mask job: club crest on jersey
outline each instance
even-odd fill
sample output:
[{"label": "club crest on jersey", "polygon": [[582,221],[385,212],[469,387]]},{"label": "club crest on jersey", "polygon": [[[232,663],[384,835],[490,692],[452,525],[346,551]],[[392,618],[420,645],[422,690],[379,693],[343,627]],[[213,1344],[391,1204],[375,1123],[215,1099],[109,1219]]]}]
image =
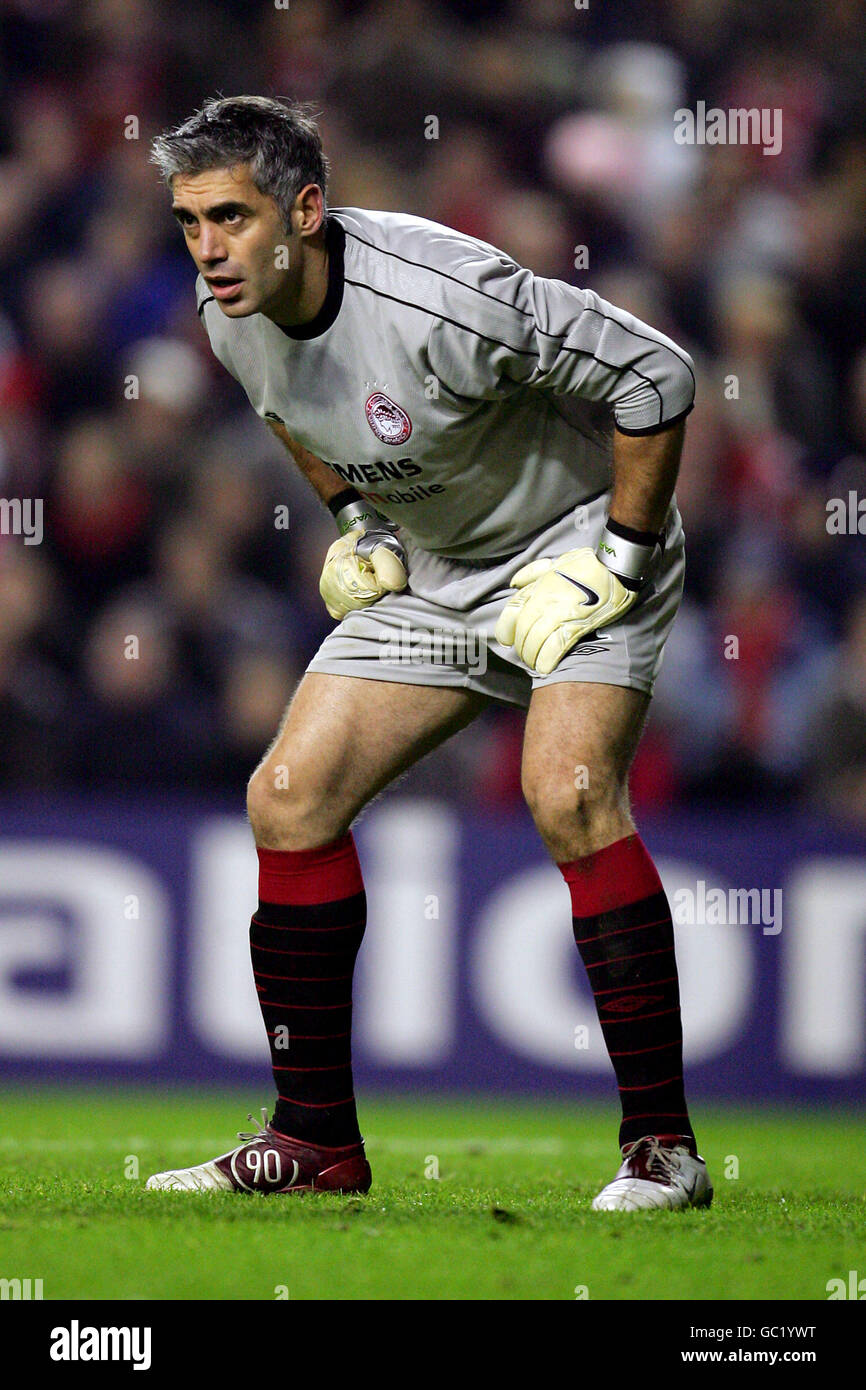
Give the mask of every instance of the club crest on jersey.
[{"label": "club crest on jersey", "polygon": [[378,439],[389,445],[402,445],[409,437],[412,430],[412,422],[404,410],[383,393],[375,392],[367,400],[365,406],[366,417],[371,429]]}]

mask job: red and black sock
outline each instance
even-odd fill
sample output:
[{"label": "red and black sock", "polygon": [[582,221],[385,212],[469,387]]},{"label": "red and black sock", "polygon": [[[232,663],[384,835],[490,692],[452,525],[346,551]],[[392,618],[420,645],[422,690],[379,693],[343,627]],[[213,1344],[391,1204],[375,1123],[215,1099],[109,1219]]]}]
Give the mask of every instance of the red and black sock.
[{"label": "red and black sock", "polygon": [[635,833],[591,855],[558,865],[571,891],[574,936],[591,984],[604,1039],[616,1074],[622,1106],[621,1147],[647,1135],[657,1135],[667,1140],[676,1137],[696,1152],[684,1094],[680,1005],[671,911],[655,866],[639,836]]},{"label": "red and black sock", "polygon": [[251,922],[250,937],[253,972],[269,1043],[278,1098],[271,1124],[282,1134],[331,1148],[356,1143],[360,1137],[353,1090],[351,1057],[352,976],[366,921],[366,896],[352,832],[329,845],[304,851],[280,851],[259,848],[259,907]]}]

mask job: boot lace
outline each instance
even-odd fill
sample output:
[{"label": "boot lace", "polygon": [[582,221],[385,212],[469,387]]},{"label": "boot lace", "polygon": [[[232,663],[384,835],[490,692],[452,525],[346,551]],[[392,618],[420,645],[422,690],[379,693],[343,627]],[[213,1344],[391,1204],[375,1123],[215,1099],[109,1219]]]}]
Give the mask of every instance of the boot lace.
[{"label": "boot lace", "polygon": [[261,1123],[254,1117],[252,1113],[248,1113],[247,1119],[257,1126],[257,1130],[252,1132],[238,1132],[237,1138],[244,1144],[248,1144],[264,1138],[270,1138],[267,1130],[268,1118],[268,1113],[266,1107],[261,1107]]},{"label": "boot lace", "polygon": [[662,1177],[670,1180],[680,1169],[680,1158],[671,1148],[662,1146],[656,1136],[644,1136],[622,1150],[623,1161],[631,1159],[642,1147],[646,1145],[646,1169],[648,1174],[657,1173]]}]

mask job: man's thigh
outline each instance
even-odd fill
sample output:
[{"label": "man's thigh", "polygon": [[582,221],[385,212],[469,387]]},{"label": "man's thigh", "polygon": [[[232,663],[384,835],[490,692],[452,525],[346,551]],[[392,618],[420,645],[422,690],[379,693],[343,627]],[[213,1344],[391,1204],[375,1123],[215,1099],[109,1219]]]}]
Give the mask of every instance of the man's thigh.
[{"label": "man's thigh", "polygon": [[316,828],[325,820],[335,835],[347,827],[365,804],[411,765],[472,721],[489,702],[477,692],[309,672],[301,681],[277,735],[254,776],[259,796],[283,785],[291,795],[276,800],[300,806],[309,820],[311,843],[317,843],[322,832]]},{"label": "man's thigh", "polygon": [[526,799],[551,852],[563,859],[601,847],[633,829],[628,804],[628,774],[644,725],[650,697],[644,692],[627,687],[582,681],[560,682],[534,690],[526,722],[523,752],[523,786]]}]

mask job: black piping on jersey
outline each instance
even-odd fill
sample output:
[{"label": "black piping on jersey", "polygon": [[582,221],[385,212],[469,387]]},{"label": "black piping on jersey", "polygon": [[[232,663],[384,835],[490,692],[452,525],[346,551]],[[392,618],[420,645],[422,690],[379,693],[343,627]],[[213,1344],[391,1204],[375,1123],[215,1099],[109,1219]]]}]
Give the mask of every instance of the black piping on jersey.
[{"label": "black piping on jersey", "polygon": [[[530,318],[534,317],[530,312],[515,304],[510,304],[496,296],[478,287],[461,280],[457,277],[435,267],[416,262],[393,251],[377,246],[373,243],[344,228],[345,234],[377,252],[397,259],[406,264],[418,269],[427,270],[497,303],[504,304],[506,308]],[[599,310],[586,305],[583,312],[593,313],[604,320],[615,324],[623,331],[641,340],[672,352],[689,370],[695,389],[696,381],[694,372],[683,354],[677,349],[640,333]],[[545,336],[556,337],[561,336],[539,327],[536,323],[539,332]],[[666,426],[659,426],[655,428],[663,428]],[[519,270],[515,263],[511,262]]]},{"label": "black piping on jersey", "polygon": [[[407,301],[366,284],[345,277],[345,283],[368,290],[378,296],[431,315],[437,318],[484,340],[505,348],[513,354],[538,358],[540,354],[533,350],[520,349],[429,308]],[[660,428],[666,427],[662,421],[664,403],[659,389],[651,379],[633,367],[608,362],[594,354],[581,349],[569,347],[563,344],[561,349],[591,359],[621,375],[630,372],[647,384],[659,398]]]},{"label": "black piping on jersey", "polygon": [[[412,260],[386,248],[380,247],[346,228],[346,237],[350,237],[380,254],[390,256],[414,268],[429,271],[464,288],[480,294],[494,302],[502,304],[516,312],[531,317],[526,310],[515,304],[509,304],[497,296],[461,280],[457,277],[437,268]],[[513,262],[509,261],[516,270],[523,269]]]},{"label": "black piping on jersey", "polygon": [[[540,327],[536,322],[537,331],[543,335],[556,339],[560,339],[559,350],[571,353],[583,357],[589,357],[620,375],[626,372],[630,372],[648,385],[658,398],[659,402],[659,421],[656,428],[663,428],[664,402],[661,392],[653,380],[632,366],[611,363],[601,359],[598,355],[576,347],[571,347],[561,341],[563,335],[552,333]],[[617,322],[611,318],[610,322]]]},{"label": "black piping on jersey", "polygon": [[[693,385],[696,389],[696,381],[695,374],[691,366],[684,356],[676,349],[638,332],[619,322],[614,318],[586,305],[583,311],[597,315],[605,321],[613,323],[623,331],[641,340],[654,344],[657,348],[661,348],[672,352],[682,364],[686,366],[692,378]],[[539,327],[538,331],[545,336],[556,337],[561,336]]]},{"label": "black piping on jersey", "polygon": [[199,317],[201,317],[203,311],[207,304],[211,302],[215,302],[215,296],[211,295],[203,299],[200,304],[197,311]]}]

